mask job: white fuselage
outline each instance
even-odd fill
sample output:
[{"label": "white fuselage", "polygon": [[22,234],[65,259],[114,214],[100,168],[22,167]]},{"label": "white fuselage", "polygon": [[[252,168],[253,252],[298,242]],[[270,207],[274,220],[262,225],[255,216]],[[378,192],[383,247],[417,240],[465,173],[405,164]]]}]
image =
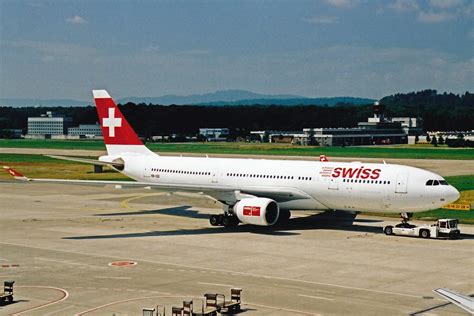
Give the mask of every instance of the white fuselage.
[{"label": "white fuselage", "polygon": [[407,212],[418,212],[439,208],[458,199],[460,193],[450,185],[426,185],[428,180],[445,180],[440,176],[428,171],[408,166],[389,164],[326,162],[283,160],[212,158],[147,156],[135,155],[120,155],[125,162],[124,174],[138,181],[153,184],[187,185],[211,187],[217,190],[237,191],[258,196],[260,192],[287,190],[298,193],[301,198],[276,201],[281,209],[296,210],[322,210],[333,209],[351,211],[388,212],[394,213]]}]

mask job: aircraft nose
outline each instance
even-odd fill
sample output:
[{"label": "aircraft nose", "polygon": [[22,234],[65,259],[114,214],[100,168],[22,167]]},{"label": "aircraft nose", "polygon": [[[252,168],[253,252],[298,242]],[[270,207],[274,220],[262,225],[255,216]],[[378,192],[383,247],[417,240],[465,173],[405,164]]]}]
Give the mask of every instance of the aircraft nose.
[{"label": "aircraft nose", "polygon": [[460,196],[460,194],[458,190],[452,186],[449,186],[449,189],[447,195],[447,200],[451,202],[448,203],[450,203],[454,202],[458,200]]}]

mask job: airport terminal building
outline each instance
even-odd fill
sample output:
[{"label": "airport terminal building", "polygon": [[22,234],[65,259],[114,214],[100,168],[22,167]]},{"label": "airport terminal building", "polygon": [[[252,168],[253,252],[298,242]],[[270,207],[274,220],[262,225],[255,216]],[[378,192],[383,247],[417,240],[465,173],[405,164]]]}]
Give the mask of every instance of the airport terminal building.
[{"label": "airport terminal building", "polygon": [[76,127],[72,127],[68,128],[68,136],[74,137],[80,137],[93,138],[100,137],[102,136],[102,132],[101,127],[99,124],[80,124],[80,125]]},{"label": "airport terminal building", "polygon": [[374,115],[365,122],[359,122],[356,128],[304,128],[303,131],[292,132],[286,131],[253,131],[249,134],[258,140],[276,143],[288,143],[302,145],[337,146],[376,145],[387,144],[406,144],[410,142],[414,143],[415,136],[423,135],[423,122],[421,118],[401,117],[385,118],[382,112],[381,106],[376,102],[374,105]]},{"label": "airport terminal building", "polygon": [[346,146],[369,145],[394,144],[405,144],[409,143],[409,138],[423,134],[422,120],[418,118],[403,117],[387,118],[380,114],[374,112],[374,117],[370,117],[367,122],[359,122],[357,128],[304,128],[303,131],[308,137],[311,144],[325,146]]},{"label": "airport terminal building", "polygon": [[26,138],[50,138],[55,135],[63,135],[66,133],[67,129],[72,123],[72,119],[68,117],[57,115],[50,111],[46,112],[46,114],[43,114],[39,117],[28,117],[28,130]]}]

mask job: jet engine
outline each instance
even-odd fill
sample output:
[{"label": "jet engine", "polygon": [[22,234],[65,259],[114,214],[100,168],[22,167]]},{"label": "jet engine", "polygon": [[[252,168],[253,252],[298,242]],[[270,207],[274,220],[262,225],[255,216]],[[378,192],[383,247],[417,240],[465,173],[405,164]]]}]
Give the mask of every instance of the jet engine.
[{"label": "jet engine", "polygon": [[234,213],[237,217],[242,223],[263,226],[267,226],[274,225],[277,221],[279,217],[279,206],[274,200],[266,198],[247,198],[241,200],[235,204],[233,209]]}]

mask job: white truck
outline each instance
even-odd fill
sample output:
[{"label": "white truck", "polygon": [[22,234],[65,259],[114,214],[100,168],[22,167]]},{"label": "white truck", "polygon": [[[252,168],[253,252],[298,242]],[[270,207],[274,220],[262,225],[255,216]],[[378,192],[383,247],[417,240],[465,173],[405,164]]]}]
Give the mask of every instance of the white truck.
[{"label": "white truck", "polygon": [[432,238],[447,237],[451,239],[455,239],[459,238],[460,234],[460,230],[458,228],[458,219],[439,219],[436,224],[416,226],[411,224],[406,221],[403,222],[394,226],[389,225],[384,227],[383,230],[386,235],[414,236],[424,238]]}]

